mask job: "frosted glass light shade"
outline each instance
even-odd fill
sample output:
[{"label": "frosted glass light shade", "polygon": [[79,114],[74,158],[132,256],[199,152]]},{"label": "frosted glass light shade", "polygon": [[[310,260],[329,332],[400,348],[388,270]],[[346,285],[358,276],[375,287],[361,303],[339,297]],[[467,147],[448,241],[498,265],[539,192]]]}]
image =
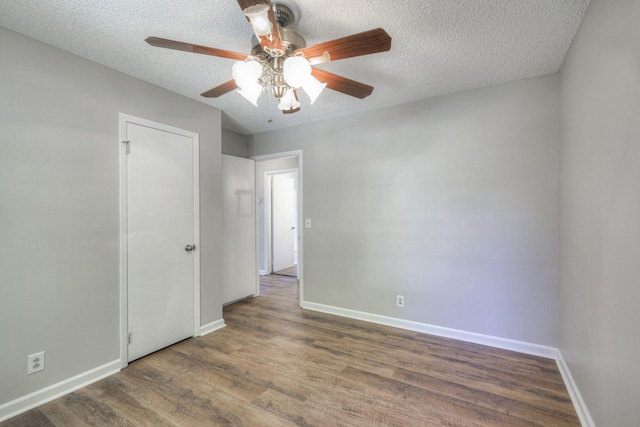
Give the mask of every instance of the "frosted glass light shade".
[{"label": "frosted glass light shade", "polygon": [[262,66],[256,61],[239,61],[234,64],[232,71],[233,77],[239,87],[243,87],[247,84],[256,83],[258,78],[260,78],[262,71]]},{"label": "frosted glass light shade", "polygon": [[308,61],[302,57],[290,57],[285,60],[283,71],[283,75],[287,83],[294,88],[303,88],[311,100],[311,105],[316,100],[326,85],[326,83],[322,83],[311,75],[312,68]]},{"label": "frosted glass light shade", "polygon": [[291,86],[295,88],[301,87],[305,79],[311,76],[311,67],[309,63],[305,58],[297,56],[286,58],[283,68],[283,75],[287,83]]},{"label": "frosted glass light shade", "polygon": [[303,57],[295,56],[286,59],[284,64],[283,73],[285,80],[291,87],[298,88],[302,87],[310,98],[312,105],[326,85],[326,83],[322,83],[311,75],[312,68],[308,61]]},{"label": "frosted glass light shade", "polygon": [[262,91],[262,86],[256,81],[262,76],[262,67],[257,61],[237,61],[233,67],[233,77],[236,83],[240,88],[239,93],[257,107],[257,101]]},{"label": "frosted glass light shade", "polygon": [[296,98],[295,94],[293,89],[288,89],[285,94],[280,100],[278,107],[281,111],[282,110],[286,111],[299,108],[300,104]]},{"label": "frosted glass light shade", "polygon": [[268,13],[269,9],[269,5],[265,4],[256,4],[258,5],[253,5],[243,10],[243,12],[249,19],[254,32],[257,37],[270,35],[272,30],[272,26],[270,21]]},{"label": "frosted glass light shade", "polygon": [[255,106],[257,107],[257,101],[259,97],[262,92],[262,86],[256,83],[255,85],[250,85],[242,88],[237,92],[241,95]]},{"label": "frosted glass light shade", "polygon": [[312,105],[326,86],[326,83],[322,83],[312,76],[310,75],[304,83],[302,87],[310,98],[311,103]]}]

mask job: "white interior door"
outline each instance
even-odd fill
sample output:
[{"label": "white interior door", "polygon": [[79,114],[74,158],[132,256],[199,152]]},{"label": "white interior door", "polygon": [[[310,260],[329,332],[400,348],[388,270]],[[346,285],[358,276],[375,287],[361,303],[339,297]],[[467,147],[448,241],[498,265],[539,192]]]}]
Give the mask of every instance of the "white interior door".
[{"label": "white interior door", "polygon": [[295,255],[294,240],[296,237],[296,225],[295,182],[292,174],[278,174],[272,176],[271,192],[272,228],[272,272],[280,271],[295,266]]},{"label": "white interior door", "polygon": [[194,335],[194,306],[196,251],[185,246],[196,244],[197,236],[194,217],[196,195],[194,185],[194,158],[197,141],[192,137],[130,122],[126,124],[126,138],[129,142],[126,162],[127,290],[127,321],[130,338],[127,360],[131,361]]},{"label": "white interior door", "polygon": [[256,219],[255,196],[255,162],[248,159],[224,155],[222,160],[223,170],[223,206],[224,244],[223,257],[224,261],[223,280],[223,303],[225,304],[257,294],[258,274],[256,247]]}]

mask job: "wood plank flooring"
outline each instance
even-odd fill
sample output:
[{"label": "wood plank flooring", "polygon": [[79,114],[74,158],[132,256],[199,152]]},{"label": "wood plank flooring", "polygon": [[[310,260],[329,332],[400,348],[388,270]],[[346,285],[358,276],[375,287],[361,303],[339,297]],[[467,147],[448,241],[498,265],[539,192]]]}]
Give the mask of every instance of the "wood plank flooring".
[{"label": "wood plank flooring", "polygon": [[297,277],[297,264],[289,268],[278,271],[271,273],[274,275],[279,275]]},{"label": "wood plank flooring", "polygon": [[579,422],[554,361],[546,359],[303,310],[298,307],[297,279],[274,275],[262,277],[262,296],[224,307],[224,316],[227,327],[203,337],[186,340],[132,363],[122,372],[1,423],[0,427],[29,426],[288,426],[579,426]]}]

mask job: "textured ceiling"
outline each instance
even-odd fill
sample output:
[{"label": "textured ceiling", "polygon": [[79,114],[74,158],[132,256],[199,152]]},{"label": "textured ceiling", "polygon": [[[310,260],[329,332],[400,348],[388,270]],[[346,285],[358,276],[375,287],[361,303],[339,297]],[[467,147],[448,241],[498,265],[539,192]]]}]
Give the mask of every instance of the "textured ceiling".
[{"label": "textured ceiling", "polygon": [[244,134],[252,134],[481,87],[557,72],[590,0],[296,0],[303,14],[295,29],[311,45],[379,27],[384,28],[393,39],[391,51],[323,64],[318,67],[376,87],[372,95],[362,100],[326,89],[312,106],[305,94],[301,95],[301,112],[284,116],[277,108],[277,100],[271,96],[262,95],[257,109],[234,91],[216,99],[204,99],[198,94],[231,79],[232,60],[152,47],[144,42],[145,37],[154,36],[241,52],[250,52],[252,32],[235,0],[21,0],[0,2],[0,25],[127,74],[221,109],[223,113],[223,127]]}]

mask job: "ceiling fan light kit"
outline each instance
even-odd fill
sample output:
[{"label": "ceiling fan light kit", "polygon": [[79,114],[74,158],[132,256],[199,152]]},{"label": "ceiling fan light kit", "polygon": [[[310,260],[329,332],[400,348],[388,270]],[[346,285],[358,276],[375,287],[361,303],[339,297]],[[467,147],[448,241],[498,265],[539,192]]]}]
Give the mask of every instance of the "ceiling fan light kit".
[{"label": "ceiling fan light kit", "polygon": [[377,29],[308,47],[303,37],[287,27],[294,25],[300,18],[300,10],[293,0],[277,0],[272,4],[270,0],[238,0],[239,5],[250,24],[255,35],[251,55],[153,37],[146,38],[147,43],[154,46],[233,59],[237,60],[232,69],[233,79],[201,94],[205,97],[218,97],[236,89],[243,97],[256,106],[261,92],[270,93],[279,100],[278,108],[288,115],[301,109],[296,91],[303,89],[313,104],[325,87],[349,95],[362,99],[371,94],[373,87],[328,72],[311,66],[326,62],[391,50],[391,38],[383,29]]}]

